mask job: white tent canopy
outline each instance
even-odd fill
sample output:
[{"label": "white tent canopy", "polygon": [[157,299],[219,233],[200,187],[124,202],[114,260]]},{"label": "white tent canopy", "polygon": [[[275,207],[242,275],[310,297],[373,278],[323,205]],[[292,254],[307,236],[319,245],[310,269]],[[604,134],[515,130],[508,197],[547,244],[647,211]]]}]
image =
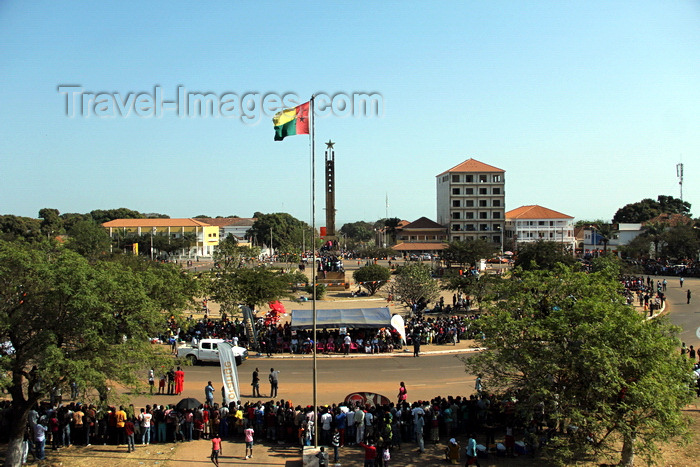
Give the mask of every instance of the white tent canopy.
[{"label": "white tent canopy", "polygon": [[[379,328],[392,326],[392,317],[388,307],[382,308],[335,309],[329,310],[317,310],[317,328],[338,328],[342,327],[351,328]],[[302,329],[309,329],[313,327],[313,310],[292,310],[291,323],[291,328]]]}]

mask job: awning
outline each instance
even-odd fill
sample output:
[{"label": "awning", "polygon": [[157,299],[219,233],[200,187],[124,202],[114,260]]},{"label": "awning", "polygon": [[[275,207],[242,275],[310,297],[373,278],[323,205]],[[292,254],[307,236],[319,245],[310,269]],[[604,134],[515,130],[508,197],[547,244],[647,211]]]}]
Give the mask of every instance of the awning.
[{"label": "awning", "polygon": [[[390,327],[392,315],[387,307],[383,308],[334,309],[330,310],[317,310],[317,328],[338,328],[342,327],[353,328],[375,328]],[[313,310],[292,310],[291,327],[299,329],[309,329],[313,327]]]}]

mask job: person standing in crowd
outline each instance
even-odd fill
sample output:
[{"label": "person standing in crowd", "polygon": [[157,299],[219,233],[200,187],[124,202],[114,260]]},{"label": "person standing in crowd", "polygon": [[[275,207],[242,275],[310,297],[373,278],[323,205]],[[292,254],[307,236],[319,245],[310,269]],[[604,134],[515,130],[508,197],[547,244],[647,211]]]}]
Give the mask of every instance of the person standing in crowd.
[{"label": "person standing in crowd", "polygon": [[335,428],[332,436],[332,440],[331,443],[333,447],[334,451],[334,463],[337,464],[339,459],[339,449],[341,442],[341,437],[338,428]]},{"label": "person standing in crowd", "polygon": [[154,388],[155,382],[155,377],[154,368],[150,368],[148,372],[148,381],[150,389],[150,394],[153,395]]},{"label": "person standing in crowd", "polygon": [[681,276],[679,280],[680,282],[680,288],[683,288],[684,280],[685,279]]},{"label": "person standing in crowd", "polygon": [[211,381],[208,381],[208,383],[204,390],[206,403],[211,407],[214,403],[214,393],[215,389],[213,386]]},{"label": "person standing in crowd", "polygon": [[141,407],[141,412],[139,417],[139,421],[141,425],[142,433],[142,444],[146,445],[150,444],[152,414],[145,409]]},{"label": "person standing in crowd", "polygon": [[424,414],[420,412],[416,414],[417,416],[414,421],[414,429],[417,445],[418,443],[418,452],[422,454],[425,452],[424,439],[424,429],[425,425]]},{"label": "person standing in crowd", "polygon": [[691,290],[689,289],[687,289],[687,304],[690,304],[691,300]]},{"label": "person standing in crowd", "polygon": [[477,449],[476,436],[475,434],[471,434],[467,442],[466,449],[466,466],[473,465],[480,467],[478,460],[477,453]]},{"label": "person standing in crowd", "polygon": [[407,399],[407,389],[404,382],[402,382],[404,381],[400,382],[400,386],[398,394],[398,406],[401,406]]},{"label": "person standing in crowd", "polygon": [[183,370],[178,365],[177,369],[174,374],[175,386],[175,394],[177,395],[181,395],[181,394],[184,390],[184,383],[185,375]]},{"label": "person standing in crowd", "polygon": [[368,437],[367,443],[359,443],[360,446],[364,448],[364,467],[375,467],[375,460],[377,456],[377,450],[372,439]]},{"label": "person standing in crowd", "polygon": [[246,459],[252,458],[253,454],[254,438],[254,431],[251,424],[250,425],[250,421],[244,431],[244,439],[246,447],[245,454]]},{"label": "person standing in crowd", "polygon": [[271,393],[270,397],[273,398],[277,397],[278,391],[278,379],[279,371],[273,370],[275,369],[271,367],[269,375],[269,380],[271,387]]},{"label": "person standing in crowd", "polygon": [[318,463],[319,467],[327,467],[328,465],[328,453],[325,452],[325,447],[321,446],[319,452],[315,455],[318,459]]},{"label": "person standing in crowd", "polygon": [[117,432],[117,444],[121,445],[126,443],[125,428],[127,417],[126,413],[121,405],[114,415],[115,417],[115,424]]},{"label": "person standing in crowd", "polygon": [[212,440],[212,452],[210,458],[214,465],[218,467],[219,465],[218,459],[220,454],[222,454],[222,450],[221,439],[218,433],[213,435]]},{"label": "person standing in crowd", "polygon": [[124,431],[126,438],[127,445],[127,449],[129,453],[135,451],[135,426],[132,418],[128,418],[124,425]]},{"label": "person standing in crowd", "polygon": [[256,367],[252,375],[252,383],[251,383],[253,391],[253,397],[261,397],[260,390],[260,386],[259,369]]}]

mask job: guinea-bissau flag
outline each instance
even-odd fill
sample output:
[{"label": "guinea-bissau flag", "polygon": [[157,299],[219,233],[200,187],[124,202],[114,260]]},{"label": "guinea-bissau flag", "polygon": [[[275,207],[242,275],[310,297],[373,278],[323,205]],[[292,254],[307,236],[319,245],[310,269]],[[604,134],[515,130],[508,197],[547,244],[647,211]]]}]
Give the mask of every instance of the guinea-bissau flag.
[{"label": "guinea-bissau flag", "polygon": [[286,136],[309,134],[309,102],[290,109],[285,109],[277,113],[273,118],[275,133],[274,141],[282,141]]}]

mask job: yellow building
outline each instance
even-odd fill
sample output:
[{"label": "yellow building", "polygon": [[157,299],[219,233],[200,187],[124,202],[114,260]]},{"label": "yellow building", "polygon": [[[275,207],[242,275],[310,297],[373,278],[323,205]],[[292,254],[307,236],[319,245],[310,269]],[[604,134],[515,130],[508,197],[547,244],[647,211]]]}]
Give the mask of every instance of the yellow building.
[{"label": "yellow building", "polygon": [[211,256],[215,248],[219,243],[219,227],[208,224],[199,220],[190,218],[178,219],[170,219],[150,218],[148,219],[116,219],[102,224],[112,238],[124,237],[130,234],[142,235],[146,234],[161,235],[166,235],[170,238],[178,238],[190,233],[195,235],[195,244],[190,247],[189,251],[184,251],[180,254],[187,256]]}]

